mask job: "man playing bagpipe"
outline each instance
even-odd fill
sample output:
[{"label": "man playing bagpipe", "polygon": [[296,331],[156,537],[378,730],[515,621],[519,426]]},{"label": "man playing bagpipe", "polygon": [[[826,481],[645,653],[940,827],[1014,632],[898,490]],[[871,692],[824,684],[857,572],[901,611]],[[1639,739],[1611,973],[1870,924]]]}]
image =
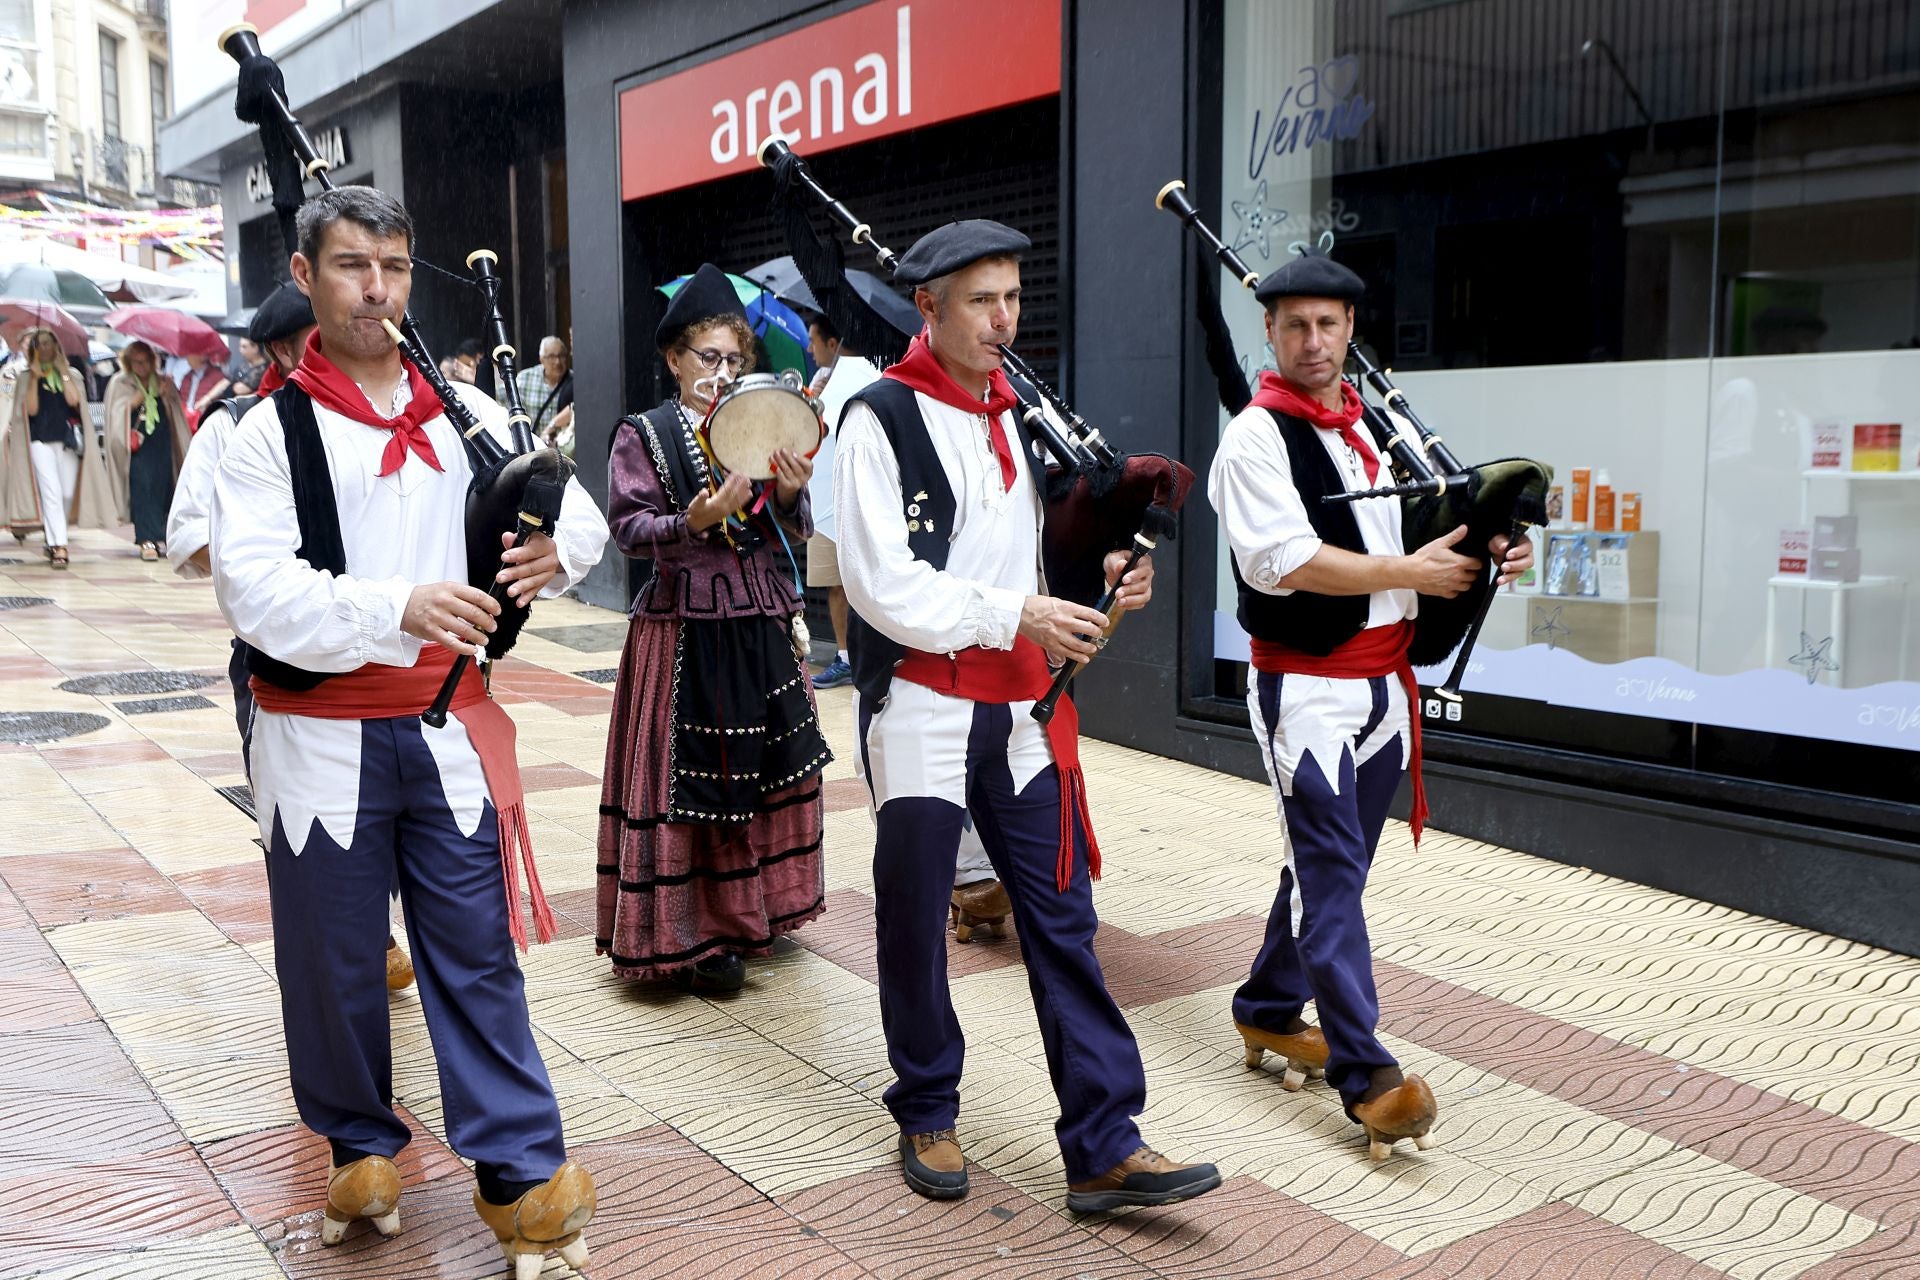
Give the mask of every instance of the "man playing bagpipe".
[{"label": "man playing bagpipe", "polygon": [[[291,280],[282,283],[260,304],[249,321],[247,336],[267,359],[258,390],[243,396],[217,398],[201,417],[178,478],[168,518],[166,553],[177,574],[193,579],[211,576],[209,511],[214,480],[221,459],[240,418],[263,397],[278,389],[299,364],[315,326],[311,303]],[[245,644],[235,637],[228,673],[235,700],[235,714],[244,763],[249,757],[254,709]],[[386,983],[390,993],[413,985],[414,973],[406,953],[389,934],[386,950]]]},{"label": "man playing bagpipe", "polygon": [[[945,928],[964,816],[969,812],[1010,899],[1061,1114],[1056,1126],[1069,1184],[1068,1207],[1084,1212],[1186,1200],[1220,1184],[1213,1165],[1178,1165],[1147,1148],[1133,1119],[1145,1106],[1145,1081],[1138,1045],[1106,987],[1092,944],[1097,926],[1089,883],[1099,867],[1077,755],[1077,717],[1066,699],[1045,728],[1028,713],[1051,681],[1047,663],[1091,658],[1108,619],[1091,608],[1047,595],[1041,569],[1042,500],[1037,456],[1017,416],[999,348],[1014,338],[1020,311],[1020,256],[1030,241],[1002,224],[977,220],[950,224],[925,236],[899,259],[895,279],[911,286],[926,327],[902,360],[852,400],[839,427],[835,470],[840,572],[854,612],[850,632],[861,756],[876,815],[874,866],[878,983],[888,1056],[898,1078],[884,1098],[899,1126],[904,1178],[917,1193],[957,1199],[969,1185],[956,1126],[964,1044],[947,985]],[[1151,597],[1151,566],[1144,560],[1128,574],[1117,599],[1122,609],[1139,609]],[[1109,580],[1125,565],[1124,552],[1104,557]]]},{"label": "man playing bagpipe", "polygon": [[[1403,770],[1413,770],[1413,830],[1417,841],[1426,813],[1419,769],[1418,691],[1407,657],[1419,595],[1454,598],[1484,580],[1480,561],[1452,549],[1468,534],[1464,525],[1410,553],[1403,551],[1402,508],[1397,496],[1328,504],[1327,495],[1388,485],[1378,440],[1363,426],[1360,393],[1341,378],[1363,281],[1325,255],[1309,253],[1268,274],[1255,288],[1279,372],[1263,372],[1251,404],[1227,424],[1207,487],[1230,545],[1242,626],[1253,639],[1248,708],[1280,811],[1285,865],[1262,947],[1232,1007],[1251,1065],[1269,1051],[1287,1060],[1289,1089],[1323,1068],[1352,1118],[1366,1127],[1377,1159],[1401,1136],[1425,1144],[1437,1108],[1422,1078],[1405,1075],[1377,1037],[1378,1008],[1362,896],[1376,846]],[[1531,566],[1531,543],[1496,534],[1489,546],[1506,584]],[[1317,1003],[1319,1029],[1301,1018],[1307,1000]]]},{"label": "man playing bagpipe", "polygon": [[[410,1134],[392,1107],[392,1062],[379,942],[387,927],[387,888],[397,875],[440,1081],[449,1145],[476,1166],[476,1209],[525,1278],[553,1248],[578,1267],[587,1256],[578,1232],[594,1211],[592,1179],[566,1158],[558,1106],[531,1031],[514,941],[523,937],[515,866],[524,852],[537,924],[550,924],[532,867],[511,723],[470,668],[442,729],[421,722],[455,659],[485,646],[502,606],[468,581],[469,456],[434,389],[403,359],[382,323],[404,316],[411,287],[413,223],[395,199],[368,187],[326,190],[299,209],[292,277],[310,299],[318,330],[286,385],[248,411],[228,444],[213,485],[211,564],[218,600],[235,633],[250,646],[255,701],[251,771],[268,864],[276,958],[293,1095],[303,1121],[331,1145],[323,1243],[336,1243],[354,1218],[368,1217],[383,1236],[397,1232],[400,1179],[392,1160]],[[608,531],[593,501],[569,481],[554,536],[536,535],[504,556],[513,609],[560,592],[597,562]],[[506,440],[505,411],[465,384],[456,391],[489,433]]]}]

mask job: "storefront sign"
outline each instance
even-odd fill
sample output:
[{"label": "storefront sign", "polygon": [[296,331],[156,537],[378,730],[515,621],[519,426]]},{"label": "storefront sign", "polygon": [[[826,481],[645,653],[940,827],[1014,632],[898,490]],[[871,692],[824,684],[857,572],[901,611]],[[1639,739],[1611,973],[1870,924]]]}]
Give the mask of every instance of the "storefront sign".
[{"label": "storefront sign", "polygon": [[804,154],[818,153],[1058,93],[1061,55],[1060,6],[1031,0],[882,0],[713,61],[624,91],[619,102],[622,199],[638,199],[752,169],[761,144],[782,137]]},{"label": "storefront sign", "polygon": [[[312,137],[318,155],[328,161],[331,172],[339,173],[350,161],[346,130],[337,126],[317,132]],[[271,183],[266,163],[262,161],[249,167],[246,173],[245,181],[248,198],[255,203],[264,203],[272,198]]]}]

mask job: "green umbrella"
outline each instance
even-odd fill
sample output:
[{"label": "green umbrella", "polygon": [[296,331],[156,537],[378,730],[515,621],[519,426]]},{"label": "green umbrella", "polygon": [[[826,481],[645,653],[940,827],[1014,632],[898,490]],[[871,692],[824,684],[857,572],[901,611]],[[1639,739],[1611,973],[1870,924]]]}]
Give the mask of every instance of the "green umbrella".
[{"label": "green umbrella", "polygon": [[54,303],[71,312],[84,315],[90,308],[102,314],[113,306],[94,282],[78,272],[29,263],[16,266],[0,275],[0,295],[21,298],[32,298]]},{"label": "green umbrella", "polygon": [[[750,327],[765,345],[771,366],[770,373],[792,368],[805,377],[810,373],[807,343],[807,326],[792,309],[758,282],[727,272],[727,277],[743,306]],[[692,277],[684,275],[657,287],[669,299]]]}]

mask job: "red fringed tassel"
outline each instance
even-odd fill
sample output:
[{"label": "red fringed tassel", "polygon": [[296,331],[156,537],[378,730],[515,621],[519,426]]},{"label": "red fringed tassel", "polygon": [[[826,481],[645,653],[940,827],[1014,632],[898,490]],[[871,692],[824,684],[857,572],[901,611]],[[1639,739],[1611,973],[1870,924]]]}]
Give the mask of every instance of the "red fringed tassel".
[{"label": "red fringed tassel", "polygon": [[1086,837],[1090,878],[1097,881],[1101,874],[1101,855],[1091,822],[1084,776],[1080,767],[1075,765],[1061,772],[1061,831],[1057,867],[1057,888],[1063,893],[1069,888],[1073,870],[1073,826],[1076,816]]},{"label": "red fringed tassel", "polygon": [[524,806],[522,801],[499,811],[500,844],[503,875],[508,904],[510,934],[519,950],[526,951],[528,944],[519,905],[518,864],[524,865],[537,942],[550,942],[556,934],[556,924],[537,873]]}]

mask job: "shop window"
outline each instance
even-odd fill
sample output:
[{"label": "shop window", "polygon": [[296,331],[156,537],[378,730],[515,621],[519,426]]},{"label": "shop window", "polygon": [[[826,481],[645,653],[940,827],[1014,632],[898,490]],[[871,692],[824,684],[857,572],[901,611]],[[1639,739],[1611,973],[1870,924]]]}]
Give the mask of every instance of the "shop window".
[{"label": "shop window", "polygon": [[[1766,753],[1727,744],[1783,736],[1854,748],[1920,749],[1920,309],[1920,14],[1903,0],[1793,6],[1790,15],[1711,0],[1624,0],[1608,6],[1539,5],[1528,0],[1358,0],[1338,6],[1221,0],[1220,232],[1261,272],[1281,265],[1291,244],[1333,234],[1334,254],[1369,280],[1356,331],[1456,452],[1471,462],[1521,454],[1552,464],[1562,487],[1559,526],[1540,533],[1536,581],[1496,600],[1467,689],[1482,696],[1444,729],[1691,766],[1749,771]],[[1213,655],[1218,696],[1242,686],[1246,647],[1221,546]],[[1247,368],[1268,364],[1257,303],[1223,273],[1226,315]]]}]

